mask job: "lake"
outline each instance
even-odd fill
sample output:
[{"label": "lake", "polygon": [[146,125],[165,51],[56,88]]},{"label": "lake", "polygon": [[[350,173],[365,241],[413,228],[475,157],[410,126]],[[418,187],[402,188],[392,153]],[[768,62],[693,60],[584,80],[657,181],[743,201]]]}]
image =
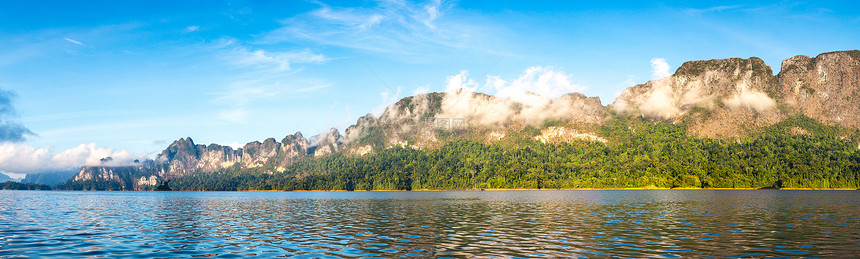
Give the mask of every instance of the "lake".
[{"label": "lake", "polygon": [[319,258],[336,257],[606,257],[858,257],[860,249],[860,191],[716,190],[590,190],[583,191],[313,192],[80,192],[58,191],[0,191],[0,258],[19,255],[30,257],[245,257],[251,256]]}]

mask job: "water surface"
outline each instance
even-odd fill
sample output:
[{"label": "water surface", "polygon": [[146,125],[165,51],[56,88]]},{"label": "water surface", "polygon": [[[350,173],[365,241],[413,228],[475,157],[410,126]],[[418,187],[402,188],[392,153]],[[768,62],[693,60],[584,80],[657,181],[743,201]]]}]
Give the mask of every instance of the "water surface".
[{"label": "water surface", "polygon": [[54,191],[0,191],[0,257],[243,257],[254,256],[277,257],[535,257],[743,257],[857,257],[860,252],[860,191],[696,190],[604,190],[597,191],[377,192],[76,192]]}]

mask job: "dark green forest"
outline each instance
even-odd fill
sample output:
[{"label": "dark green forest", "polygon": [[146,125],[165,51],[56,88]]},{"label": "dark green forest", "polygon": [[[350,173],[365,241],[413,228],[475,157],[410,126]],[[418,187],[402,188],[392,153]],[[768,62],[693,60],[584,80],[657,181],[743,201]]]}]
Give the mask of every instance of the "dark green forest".
[{"label": "dark green forest", "polygon": [[42,184],[27,183],[23,183],[11,181],[8,181],[0,183],[0,190],[52,190],[51,186],[46,185]]},{"label": "dark green forest", "polygon": [[[527,127],[493,143],[465,138],[453,138],[439,148],[428,150],[397,147],[361,157],[339,154],[316,159],[308,158],[291,165],[282,172],[277,172],[273,166],[242,169],[239,165],[209,173],[200,173],[193,176],[171,179],[170,186],[175,190],[409,190],[432,189],[524,188],[537,189],[657,187],[748,188],[860,188],[860,155],[856,142],[857,132],[824,125],[804,116],[793,116],[777,124],[761,129],[745,138],[725,140],[689,137],[683,124],[655,123],[639,118],[614,118],[600,127],[598,134],[608,139],[607,143],[580,141],[569,143],[542,143],[532,138],[541,133],[539,128]],[[123,190],[121,183],[78,182],[58,187],[65,189],[102,189]]]}]

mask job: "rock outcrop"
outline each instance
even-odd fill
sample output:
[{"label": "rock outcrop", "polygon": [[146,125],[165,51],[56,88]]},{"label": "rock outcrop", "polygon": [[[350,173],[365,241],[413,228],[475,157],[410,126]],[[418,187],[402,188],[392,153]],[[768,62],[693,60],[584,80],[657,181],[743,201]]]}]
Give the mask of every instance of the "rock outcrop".
[{"label": "rock outcrop", "polygon": [[341,146],[343,142],[343,138],[339,132],[336,128],[331,128],[328,133],[318,136],[319,139],[314,142],[318,142],[311,148],[314,157],[319,157],[326,156],[339,151]]},{"label": "rock outcrop", "polygon": [[733,137],[745,134],[747,126],[760,127],[773,124],[786,117],[777,107],[776,98],[779,84],[770,67],[757,57],[746,59],[735,58],[685,62],[672,76],[647,82],[624,90],[611,106],[618,114],[641,116],[653,119],[673,122],[688,121],[690,125],[689,132],[695,135],[714,138]]},{"label": "rock outcrop", "polygon": [[192,139],[189,137],[176,140],[158,156],[157,161],[167,164],[169,168],[167,171],[169,177],[179,177],[189,175],[196,172],[209,172],[233,165],[238,162],[241,162],[243,157],[242,150],[234,150],[228,146],[223,146],[215,144],[205,145],[198,145],[194,143]]},{"label": "rock outcrop", "polygon": [[288,165],[293,163],[304,157],[308,155],[308,140],[304,138],[300,131],[295,133],[284,137],[281,142],[280,157],[281,157],[280,162],[281,165]]},{"label": "rock outcrop", "polygon": [[823,53],[814,58],[803,56],[795,56],[782,62],[782,69],[778,75],[780,86],[778,92],[781,101],[791,108],[800,112],[809,117],[828,124],[854,128],[860,128],[860,50]]},{"label": "rock outcrop", "polygon": [[148,160],[143,162],[125,166],[85,166],[80,169],[69,182],[97,181],[102,182],[111,182],[118,188],[114,190],[133,190],[137,191],[154,189],[156,184],[159,179],[167,178],[169,170],[167,164],[159,163],[152,160]]},{"label": "rock outcrop", "polygon": [[261,166],[271,158],[276,156],[281,150],[281,144],[277,142],[274,138],[268,138],[262,142],[256,141],[247,143],[242,149],[242,165],[245,167],[257,167]]}]

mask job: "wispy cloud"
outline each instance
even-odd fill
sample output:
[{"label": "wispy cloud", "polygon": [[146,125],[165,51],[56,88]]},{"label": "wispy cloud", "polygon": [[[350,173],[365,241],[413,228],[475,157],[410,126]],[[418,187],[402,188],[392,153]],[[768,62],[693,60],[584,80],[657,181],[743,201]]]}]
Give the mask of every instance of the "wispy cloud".
[{"label": "wispy cloud", "polygon": [[383,90],[385,91],[380,92],[381,102],[378,106],[373,109],[372,112],[377,117],[381,115],[388,106],[398,101],[400,97],[402,91],[402,87],[397,87],[396,92],[389,89]]},{"label": "wispy cloud", "polygon": [[222,120],[233,123],[246,121],[253,112],[252,106],[256,103],[276,100],[292,93],[309,93],[330,87],[332,84],[324,80],[306,79],[295,75],[302,69],[293,67],[294,64],[321,64],[330,60],[323,55],[307,49],[291,51],[273,51],[248,46],[235,39],[222,39],[212,46],[214,50],[221,53],[220,57],[239,71],[232,81],[220,91],[211,93],[214,97],[211,101],[223,106],[217,117]]},{"label": "wispy cloud", "polygon": [[441,52],[453,50],[467,50],[473,52],[488,52],[479,41],[491,33],[489,28],[479,26],[474,23],[460,21],[446,15],[453,5],[447,2],[437,1],[421,4],[417,4],[404,1],[380,1],[377,6],[357,8],[351,7],[338,7],[322,4],[318,9],[289,18],[282,21],[283,27],[263,35],[261,41],[266,43],[289,42],[309,42],[316,44],[341,47],[379,53],[401,56],[405,55],[414,60],[416,56],[432,57]]},{"label": "wispy cloud", "polygon": [[247,46],[234,39],[220,39],[212,48],[221,53],[220,56],[230,63],[239,67],[250,68],[254,69],[255,71],[280,72],[291,70],[291,64],[321,64],[327,62],[329,59],[323,55],[312,51],[308,49],[304,49],[291,51],[271,51]]},{"label": "wispy cloud", "polygon": [[743,6],[739,5],[734,5],[730,6],[715,6],[707,8],[702,8],[698,9],[694,8],[690,8],[684,9],[684,12],[689,15],[695,15],[697,16],[705,13],[716,12],[720,12],[730,10],[736,10],[741,8]]},{"label": "wispy cloud", "polygon": [[232,53],[228,54],[233,59],[233,63],[240,66],[251,66],[261,68],[268,68],[277,71],[291,70],[290,63],[322,63],[328,61],[323,55],[314,53],[308,50],[293,52],[271,52],[258,49],[254,50],[244,47],[237,47]]},{"label": "wispy cloud", "polygon": [[67,38],[63,38],[64,40],[72,43],[75,44],[83,46],[84,46],[86,45],[76,40],[69,38],[65,37]]},{"label": "wispy cloud", "polygon": [[187,26],[183,31],[184,33],[188,33],[195,32],[200,30],[200,27],[195,25],[191,25],[193,26]]}]

